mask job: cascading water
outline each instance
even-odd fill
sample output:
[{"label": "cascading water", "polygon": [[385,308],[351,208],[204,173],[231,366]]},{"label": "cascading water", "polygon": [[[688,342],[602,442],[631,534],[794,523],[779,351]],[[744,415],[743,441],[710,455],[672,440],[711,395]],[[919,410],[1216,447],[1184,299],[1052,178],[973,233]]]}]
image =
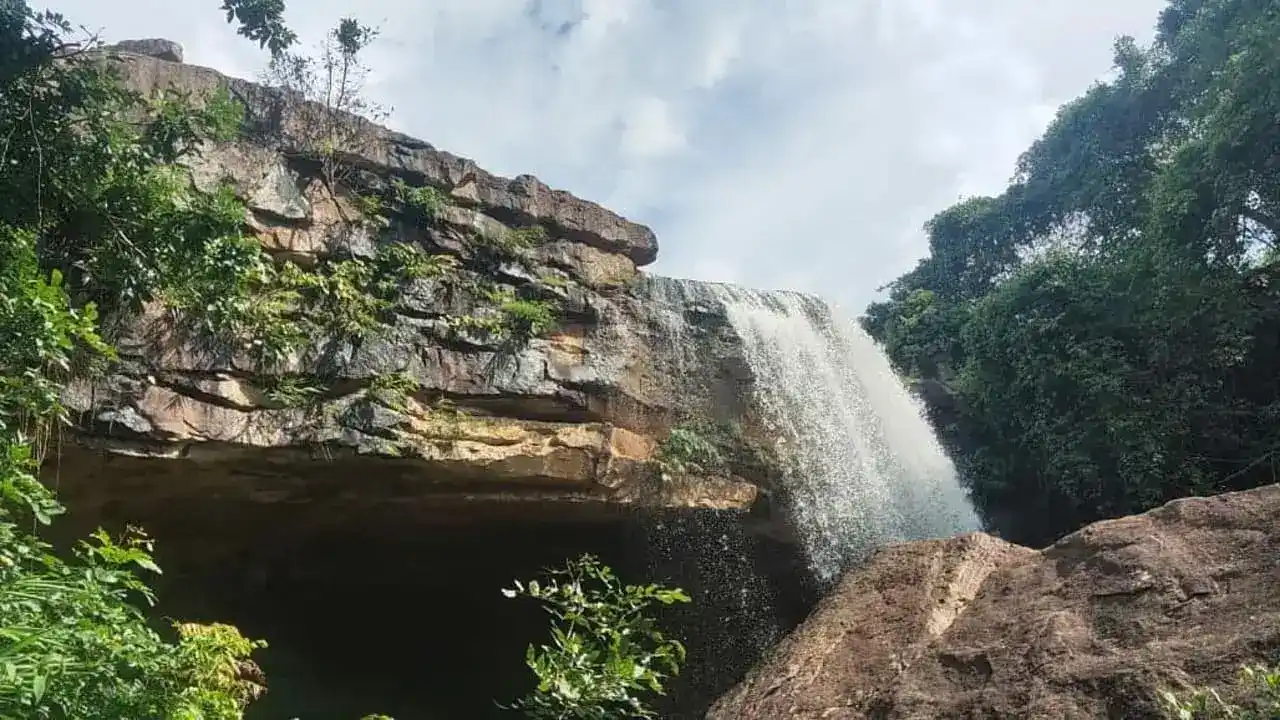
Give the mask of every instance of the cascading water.
[{"label": "cascading water", "polygon": [[654,294],[675,306],[696,303],[720,305],[742,341],[745,357],[756,378],[756,395],[787,465],[784,489],[790,520],[819,582],[834,580],[844,568],[882,546],[898,541],[947,536],[978,529],[980,524],[959,483],[953,465],[940,446],[918,403],[894,372],[885,354],[854,320],[818,298],[794,292],[763,292],[730,285],[655,278]]}]

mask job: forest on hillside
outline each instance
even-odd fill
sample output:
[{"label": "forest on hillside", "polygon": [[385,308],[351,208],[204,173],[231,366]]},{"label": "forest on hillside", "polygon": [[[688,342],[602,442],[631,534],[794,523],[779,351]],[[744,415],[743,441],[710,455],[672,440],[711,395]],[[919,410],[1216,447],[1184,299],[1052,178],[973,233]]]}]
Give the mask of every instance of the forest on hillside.
[{"label": "forest on hillside", "polygon": [[1280,88],[1280,4],[1272,0],[1172,0],[1162,13],[1150,48],[1123,37],[1115,45],[1115,75],[1061,108],[1046,132],[1021,157],[1007,190],[995,197],[968,197],[927,222],[929,255],[889,285],[888,299],[868,307],[863,326],[884,345],[898,369],[928,389],[932,414],[986,523],[1009,540],[1038,547],[1095,520],[1136,513],[1176,498],[1275,483],[1280,449]]}]

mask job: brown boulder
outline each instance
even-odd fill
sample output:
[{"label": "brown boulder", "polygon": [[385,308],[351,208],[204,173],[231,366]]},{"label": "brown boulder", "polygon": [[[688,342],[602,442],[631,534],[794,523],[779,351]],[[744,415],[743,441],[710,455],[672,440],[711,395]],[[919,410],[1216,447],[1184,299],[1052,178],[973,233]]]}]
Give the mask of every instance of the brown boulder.
[{"label": "brown boulder", "polygon": [[772,655],[710,710],[708,720],[794,718],[833,720],[915,718],[1159,718],[1158,689],[1231,683],[1241,664],[1263,660],[1280,645],[1280,570],[1276,560],[1280,536],[1280,485],[1257,490],[1176,501],[1145,514],[1091,525],[1038,552],[980,534],[887,548],[850,575]]}]

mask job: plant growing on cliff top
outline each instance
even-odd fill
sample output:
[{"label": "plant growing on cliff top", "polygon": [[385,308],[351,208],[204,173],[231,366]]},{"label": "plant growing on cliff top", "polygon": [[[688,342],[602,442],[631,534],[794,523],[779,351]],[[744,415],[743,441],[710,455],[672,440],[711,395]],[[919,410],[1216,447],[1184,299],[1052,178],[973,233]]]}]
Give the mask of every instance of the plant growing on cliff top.
[{"label": "plant growing on cliff top", "polygon": [[1268,667],[1259,665],[1242,667],[1238,686],[1233,694],[1242,704],[1225,701],[1217,690],[1211,688],[1196,690],[1183,698],[1170,691],[1162,691],[1159,695],[1167,716],[1175,720],[1271,720],[1280,716],[1280,667]]},{"label": "plant growing on cliff top", "polygon": [[[349,179],[353,168],[345,162],[345,156],[362,152],[377,138],[373,123],[385,119],[390,112],[362,95],[369,71],[360,58],[360,53],[378,37],[378,31],[352,18],[343,18],[324,38],[315,57],[285,50],[274,52],[263,78],[265,84],[282,89],[291,97],[282,97],[280,102],[289,103],[297,121],[291,128],[300,151],[320,163],[323,178],[332,191]],[[302,104],[294,102],[297,97],[310,102]]]},{"label": "plant growing on cliff top", "polygon": [[536,688],[506,709],[518,710],[532,718],[546,720],[608,720],[658,717],[644,699],[647,694],[663,694],[665,680],[678,674],[685,657],[684,645],[661,632],[650,612],[654,604],[669,605],[691,601],[683,591],[654,585],[625,585],[595,557],[586,555],[568,562],[563,569],[549,571],[543,581],[518,582],[502,592],[509,598],[526,597],[538,600],[553,619],[550,644],[528,647],[525,660],[537,679]]}]

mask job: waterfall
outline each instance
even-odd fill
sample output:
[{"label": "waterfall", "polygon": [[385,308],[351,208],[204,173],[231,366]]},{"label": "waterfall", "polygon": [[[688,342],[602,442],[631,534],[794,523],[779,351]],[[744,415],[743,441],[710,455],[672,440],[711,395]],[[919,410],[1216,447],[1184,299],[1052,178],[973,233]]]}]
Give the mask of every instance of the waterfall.
[{"label": "waterfall", "polygon": [[947,537],[981,527],[950,462],[925,418],[922,404],[910,394],[879,347],[854,320],[818,298],[794,292],[764,292],[723,284],[652,278],[652,293],[673,308],[696,304],[719,305],[743,342],[743,353],[755,377],[756,396],[785,463],[785,505],[814,575],[822,582],[832,581],[849,565],[888,543],[934,537]]}]

